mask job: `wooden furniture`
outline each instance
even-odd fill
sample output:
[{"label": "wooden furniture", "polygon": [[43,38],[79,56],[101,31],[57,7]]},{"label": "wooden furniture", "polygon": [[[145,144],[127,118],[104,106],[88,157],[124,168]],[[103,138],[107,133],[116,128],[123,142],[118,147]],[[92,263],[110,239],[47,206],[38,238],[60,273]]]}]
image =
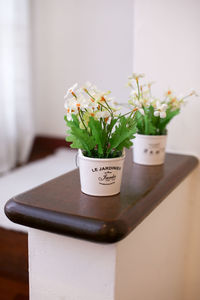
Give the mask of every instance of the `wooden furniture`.
[{"label": "wooden furniture", "polygon": [[70,143],[65,141],[65,137],[57,137],[49,136],[37,135],[34,140],[32,149],[30,153],[29,160],[28,162],[31,162],[45,157],[54,153],[56,149],[60,148],[61,147],[69,147]]},{"label": "wooden furniture", "polygon": [[132,158],[131,151],[128,151],[123,176],[121,193],[115,196],[98,198],[86,195],[80,191],[80,187],[78,170],[73,171],[48,182],[32,190],[15,197],[6,204],[5,212],[9,219],[17,223],[30,227],[96,242],[107,243],[113,243],[125,238],[156,206],[160,204],[167,195],[194,169],[198,162],[196,158],[191,156],[174,154],[167,154],[165,164],[160,166],[143,166],[132,163]]}]

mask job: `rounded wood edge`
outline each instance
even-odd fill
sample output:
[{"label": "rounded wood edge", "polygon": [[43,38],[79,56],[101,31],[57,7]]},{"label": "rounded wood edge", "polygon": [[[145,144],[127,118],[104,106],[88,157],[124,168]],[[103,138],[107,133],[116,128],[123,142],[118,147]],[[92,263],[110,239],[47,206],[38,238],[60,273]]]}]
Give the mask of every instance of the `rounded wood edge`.
[{"label": "rounded wood edge", "polygon": [[107,244],[117,243],[128,235],[128,226],[126,226],[125,222],[121,220],[118,220],[103,222],[99,220],[92,220],[88,218],[65,214],[60,213],[39,208],[32,207],[18,202],[13,198],[8,201],[5,206],[4,209],[6,216],[13,222],[25,226],[41,230],[63,235],[86,240],[92,242]]}]

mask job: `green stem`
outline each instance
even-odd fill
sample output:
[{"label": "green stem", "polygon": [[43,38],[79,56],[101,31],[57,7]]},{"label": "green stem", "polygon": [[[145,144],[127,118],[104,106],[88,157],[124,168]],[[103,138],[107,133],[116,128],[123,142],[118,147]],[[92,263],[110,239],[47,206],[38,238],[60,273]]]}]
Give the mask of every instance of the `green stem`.
[{"label": "green stem", "polygon": [[81,115],[80,110],[78,113],[82,123],[86,131],[89,133],[87,128]]},{"label": "green stem", "polygon": [[85,92],[95,101],[97,100],[89,93],[87,89],[84,89]]},{"label": "green stem", "polygon": [[132,110],[131,111],[122,115],[118,116],[118,118],[124,117],[125,116],[129,114],[131,114],[130,117],[134,112]]},{"label": "green stem", "polygon": [[138,91],[138,101],[140,98],[140,93],[139,82],[140,81],[136,80]]},{"label": "green stem", "polygon": [[107,101],[105,99],[105,102],[109,110],[110,110],[111,116],[113,116],[113,112]]},{"label": "green stem", "polygon": [[112,113],[113,112],[109,111],[109,109],[101,103],[99,102],[97,102],[100,106],[105,108],[108,112]]},{"label": "green stem", "polygon": [[148,121],[148,117],[146,109],[143,107],[144,111],[144,129],[145,135],[148,135],[149,134]]}]

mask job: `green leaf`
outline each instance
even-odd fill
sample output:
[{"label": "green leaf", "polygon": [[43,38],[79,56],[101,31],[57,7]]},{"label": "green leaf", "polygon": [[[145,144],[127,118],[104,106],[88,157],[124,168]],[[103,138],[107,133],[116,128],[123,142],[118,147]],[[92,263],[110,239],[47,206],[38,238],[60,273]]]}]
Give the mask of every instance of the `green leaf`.
[{"label": "green leaf", "polygon": [[79,127],[80,123],[78,117],[74,114],[72,114],[72,121],[70,121],[68,120],[66,115],[64,116],[64,120],[65,120],[68,127],[74,126]]},{"label": "green leaf", "polygon": [[155,126],[156,128],[158,121],[158,117],[154,116],[154,108],[151,104],[149,107],[149,118],[151,121],[154,127]]},{"label": "green leaf", "polygon": [[165,134],[166,130],[166,127],[173,117],[177,115],[178,113],[179,115],[180,110],[181,109],[179,109],[172,111],[169,109],[166,112],[166,118],[160,118],[158,126],[159,134]]},{"label": "green leaf", "polygon": [[109,133],[111,133],[114,127],[118,120],[118,118],[115,118],[111,119],[110,123],[107,125],[107,129]]},{"label": "green leaf", "polygon": [[152,124],[151,120],[148,120],[148,130],[147,135],[155,135],[156,133],[156,127]]},{"label": "green leaf", "polygon": [[96,120],[91,116],[88,125],[88,131],[85,129],[81,129],[79,120],[77,116],[73,115],[71,121],[68,121],[66,116],[65,120],[68,127],[68,132],[69,136],[67,136],[66,141],[72,142],[71,147],[74,148],[82,149],[85,156],[92,157],[102,158],[111,157],[116,157],[120,156],[124,147],[129,148],[132,146],[131,138],[132,140],[136,131],[136,123],[135,118],[133,118],[122,116],[111,119],[110,123],[106,123],[101,121]]},{"label": "green leaf", "polygon": [[129,149],[133,144],[133,142],[128,138],[126,139],[120,144],[119,145],[117,148],[117,150],[122,151],[124,147],[125,148]]},{"label": "green leaf", "polygon": [[91,116],[88,125],[91,130],[92,135],[95,140],[95,142],[98,147],[98,154],[101,155],[103,154],[104,144],[105,140],[103,130],[100,122],[96,120],[92,117]]},{"label": "green leaf", "polygon": [[142,114],[138,111],[136,111],[135,116],[135,117],[137,124],[138,133],[143,133],[144,129],[144,118]]},{"label": "green leaf", "polygon": [[91,156],[91,150],[95,147],[96,143],[94,137],[90,135],[89,134],[85,129],[80,129],[79,125],[79,121],[77,117],[74,115],[72,115],[73,120],[71,121],[66,120],[66,123],[69,128],[68,132],[69,136],[66,137],[66,141],[71,142],[72,142],[71,147],[72,148],[82,149],[83,150],[88,152],[89,156]]},{"label": "green leaf", "polygon": [[123,148],[131,145],[129,141],[134,138],[134,134],[135,134],[137,130],[136,123],[134,119],[135,118],[125,118],[124,116],[120,118],[118,126],[115,127],[115,130],[112,135],[110,141],[110,147],[108,151],[108,155],[113,149],[119,150],[122,150]]},{"label": "green leaf", "polygon": [[148,135],[152,135],[156,134],[156,127],[157,126],[153,125],[152,120],[151,111],[146,109],[144,109],[145,115],[143,116],[138,110],[136,113],[136,117],[137,123],[138,133]]}]

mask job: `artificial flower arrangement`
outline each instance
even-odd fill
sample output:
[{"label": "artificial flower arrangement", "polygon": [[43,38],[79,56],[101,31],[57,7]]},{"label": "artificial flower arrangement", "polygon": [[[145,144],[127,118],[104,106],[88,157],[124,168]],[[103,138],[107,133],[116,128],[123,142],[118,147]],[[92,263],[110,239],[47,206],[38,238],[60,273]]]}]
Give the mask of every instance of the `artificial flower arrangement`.
[{"label": "artificial flower arrangement", "polygon": [[66,140],[71,143],[71,147],[79,149],[79,155],[78,157],[81,183],[81,188],[84,193],[92,195],[112,195],[118,193],[120,188],[124,157],[124,148],[129,148],[133,145],[132,140],[137,129],[136,126],[135,113],[133,110],[123,115],[120,112],[120,108],[118,108],[112,98],[110,98],[110,91],[106,92],[102,92],[92,85],[88,83],[83,87],[78,89],[76,84],[68,90],[65,99],[65,108],[67,112],[65,116],[66,124],[68,128]]},{"label": "artificial flower arrangement", "polygon": [[135,163],[146,165],[159,165],[164,163],[167,132],[166,128],[169,122],[180,112],[181,106],[185,103],[187,98],[197,93],[193,91],[182,97],[176,97],[169,89],[165,94],[163,100],[153,97],[151,89],[152,83],[142,84],[141,81],[144,75],[134,73],[129,78],[128,85],[132,88],[129,103],[131,107],[130,111],[125,114],[121,114],[119,108],[110,96],[110,91],[106,92],[101,91],[89,83],[81,88],[77,88],[77,84],[71,87],[67,92],[65,96],[65,105],[66,111],[65,120],[68,128],[66,140],[71,143],[71,147],[79,149],[78,156],[81,184],[81,190],[86,194],[99,196],[112,195],[119,193],[120,189],[124,158],[125,159],[124,148],[129,148],[133,145],[132,141],[137,131],[137,135],[133,149],[133,159]]},{"label": "artificial flower arrangement", "polygon": [[135,117],[137,124],[138,132],[134,147],[134,161],[137,163],[151,165],[161,164],[164,162],[167,130],[167,126],[172,119],[180,112],[181,108],[186,102],[187,98],[197,94],[194,90],[183,96],[177,97],[170,89],[164,94],[164,98],[161,100],[153,96],[151,87],[154,82],[146,83],[140,83],[145,74],[139,74],[133,73],[129,78],[128,85],[131,89],[129,104],[131,105],[132,109],[136,111]]}]

